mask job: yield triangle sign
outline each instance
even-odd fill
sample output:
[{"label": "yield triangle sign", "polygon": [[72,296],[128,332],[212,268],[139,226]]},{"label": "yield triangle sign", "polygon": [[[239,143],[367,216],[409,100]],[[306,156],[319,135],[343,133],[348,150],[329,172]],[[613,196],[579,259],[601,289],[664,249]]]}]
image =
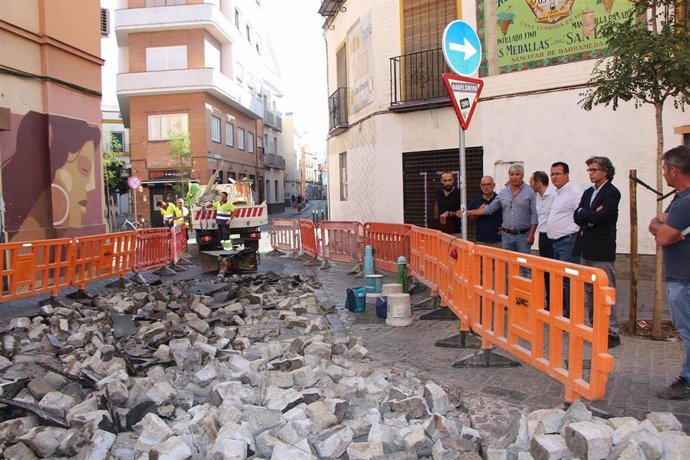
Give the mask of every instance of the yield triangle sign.
[{"label": "yield triangle sign", "polygon": [[483,80],[471,78],[448,73],[444,73],[442,77],[447,91],[456,113],[461,126],[464,130],[468,129],[470,121],[474,111],[483,87]]}]

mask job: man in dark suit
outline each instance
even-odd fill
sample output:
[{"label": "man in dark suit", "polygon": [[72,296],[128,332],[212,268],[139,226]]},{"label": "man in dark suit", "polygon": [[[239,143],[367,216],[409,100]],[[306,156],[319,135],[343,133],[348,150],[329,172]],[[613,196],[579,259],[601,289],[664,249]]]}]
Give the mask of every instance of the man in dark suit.
[{"label": "man in dark suit", "polygon": [[[598,156],[593,156],[586,161],[588,174],[593,186],[585,191],[574,214],[574,222],[580,226],[576,247],[576,251],[581,255],[581,264],[602,269],[607,275],[610,288],[615,286],[616,228],[618,216],[618,208],[621,197],[620,191],[611,183],[615,173],[615,169],[608,157]],[[610,349],[621,344],[618,332],[618,323],[615,305],[612,305],[609,321],[608,343]],[[585,284],[585,304],[591,320],[593,320],[593,289],[591,285]]]}]

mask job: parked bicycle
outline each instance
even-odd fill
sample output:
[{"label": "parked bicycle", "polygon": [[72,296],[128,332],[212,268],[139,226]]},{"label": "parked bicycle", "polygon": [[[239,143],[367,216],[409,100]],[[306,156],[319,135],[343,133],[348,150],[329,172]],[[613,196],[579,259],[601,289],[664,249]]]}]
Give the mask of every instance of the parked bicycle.
[{"label": "parked bicycle", "polygon": [[130,221],[128,217],[126,217],[124,222],[121,228],[122,231],[130,231],[134,230],[141,229],[151,228],[151,224],[147,221],[146,221],[144,217],[140,217],[138,220]]}]

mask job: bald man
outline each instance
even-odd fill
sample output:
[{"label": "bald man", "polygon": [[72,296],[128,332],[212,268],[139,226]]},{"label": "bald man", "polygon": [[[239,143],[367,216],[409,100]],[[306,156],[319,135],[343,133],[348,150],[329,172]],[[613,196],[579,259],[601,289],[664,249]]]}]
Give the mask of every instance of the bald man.
[{"label": "bald man", "polygon": [[[467,219],[471,222],[476,222],[476,242],[479,244],[501,248],[501,236],[498,231],[502,224],[502,213],[495,213],[488,215],[469,215]],[[469,204],[468,209],[477,209],[485,205],[487,206],[496,199],[497,195],[495,192],[495,183],[493,177],[488,175],[481,178],[480,185],[482,191],[481,195],[477,197]]]}]

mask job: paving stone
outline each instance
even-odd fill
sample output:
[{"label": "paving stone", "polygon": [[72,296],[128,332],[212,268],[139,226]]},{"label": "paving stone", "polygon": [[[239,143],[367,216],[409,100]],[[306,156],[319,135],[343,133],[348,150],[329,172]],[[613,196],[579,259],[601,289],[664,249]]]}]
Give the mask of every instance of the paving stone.
[{"label": "paving stone", "polygon": [[390,409],[395,412],[405,413],[407,420],[416,419],[421,419],[427,417],[429,414],[425,401],[420,396],[415,396],[407,399],[390,401]]},{"label": "paving stone", "polygon": [[321,433],[311,441],[311,443],[318,457],[326,459],[336,459],[346,452],[347,449],[352,441],[352,432],[349,427],[336,427]]},{"label": "paving stone", "polygon": [[170,401],[176,394],[175,390],[170,383],[166,382],[160,382],[153,385],[150,390],[146,393],[147,397],[157,405],[162,405]]},{"label": "paving stone", "polygon": [[61,417],[65,417],[66,412],[77,404],[78,402],[75,398],[67,394],[55,391],[47,393],[38,403],[38,406],[43,409]]},{"label": "paving stone", "polygon": [[38,458],[30,448],[26,444],[19,442],[4,449],[4,452],[2,452],[4,458],[15,460],[37,460]]},{"label": "paving stone", "polygon": [[683,428],[682,425],[674,415],[668,412],[650,412],[646,417],[656,428],[659,432],[668,431],[682,431]]},{"label": "paving stone", "polygon": [[351,442],[347,449],[348,460],[370,460],[375,458],[384,456],[383,445],[379,442],[374,443],[366,442]]},{"label": "paving stone", "polygon": [[381,423],[373,423],[370,429],[366,440],[371,443],[375,443],[380,442],[383,446],[385,454],[390,454],[399,450],[402,448],[402,440],[398,429]]},{"label": "paving stone", "polygon": [[445,417],[434,413],[429,419],[424,422],[423,427],[426,434],[429,438],[434,443],[438,440],[449,436],[453,436],[457,437],[461,435],[454,423],[450,423]]},{"label": "paving stone", "polygon": [[435,414],[444,415],[448,412],[450,406],[447,394],[440,386],[430,380],[424,387],[424,398],[430,411]]},{"label": "paving stone", "polygon": [[26,417],[21,417],[4,421],[0,423],[0,444],[8,444],[29,431],[29,430],[38,426],[38,422],[35,416],[24,416]]},{"label": "paving stone", "polygon": [[406,452],[422,457],[431,455],[431,451],[433,447],[433,442],[427,437],[423,426],[419,424],[409,425],[407,434],[404,435],[402,440],[403,446]]},{"label": "paving stone", "polygon": [[[569,424],[577,422],[590,421],[592,418],[592,413],[580,400],[576,400],[569,406],[563,418],[563,423],[562,428]],[[560,433],[563,433],[562,429]]]},{"label": "paving stone", "polygon": [[[529,436],[533,436],[535,434],[550,434],[559,433],[563,425],[566,414],[566,412],[561,409],[554,408],[556,409],[544,409],[531,412],[527,417],[527,427]],[[542,429],[537,429],[541,423]]]},{"label": "paving stone", "polygon": [[[115,434],[100,429],[95,431],[91,439],[91,444],[83,451],[80,450],[80,455],[90,460],[107,460],[111,454],[111,449],[117,437]],[[181,457],[158,457],[162,460],[165,458],[169,460]]]},{"label": "paving stone", "polygon": [[636,443],[640,448],[647,459],[652,460],[660,459],[663,455],[663,443],[659,437],[652,434],[645,430],[640,430],[632,434],[630,440]]},{"label": "paving stone", "polygon": [[[575,454],[580,457],[594,460],[599,459],[605,459],[609,454],[613,445],[611,437],[613,430],[606,425],[585,421],[569,424],[564,429],[564,438],[569,449]],[[604,429],[608,429],[608,432]]]},{"label": "paving stone", "polygon": [[259,406],[248,405],[243,408],[243,413],[245,421],[246,421],[251,432],[256,436],[264,431],[269,430],[277,426],[280,426],[286,423],[287,421],[283,414],[279,410],[274,410]]},{"label": "paving stone", "polygon": [[573,458],[576,456],[570,450],[563,436],[554,434],[548,435],[538,435],[533,437],[531,441],[530,453],[535,460],[554,460],[568,458]]},{"label": "paving stone", "polygon": [[30,429],[30,430],[17,438],[16,440],[25,444],[39,457],[49,457],[55,452],[59,445],[61,437],[66,430],[61,428],[45,426],[39,426]]},{"label": "paving stone", "polygon": [[676,460],[686,459],[690,458],[690,439],[682,433],[678,431],[663,431],[656,436],[661,440],[663,447],[663,458],[671,460],[671,459]]},{"label": "paving stone", "polygon": [[313,422],[318,428],[320,431],[334,426],[339,422],[333,413],[329,411],[327,405],[322,401],[317,401],[308,405],[306,409],[306,413]]}]

